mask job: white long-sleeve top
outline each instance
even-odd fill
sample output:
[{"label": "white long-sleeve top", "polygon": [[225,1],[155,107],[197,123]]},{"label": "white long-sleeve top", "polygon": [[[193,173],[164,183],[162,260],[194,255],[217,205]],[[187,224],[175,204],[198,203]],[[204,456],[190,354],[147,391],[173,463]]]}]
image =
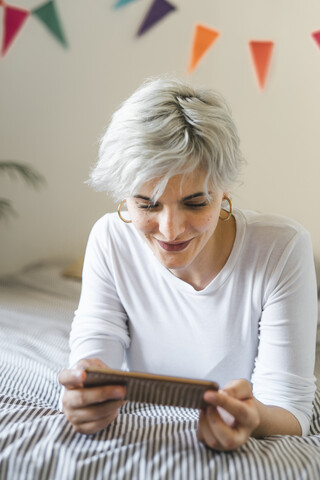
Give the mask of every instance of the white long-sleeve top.
[{"label": "white long-sleeve top", "polygon": [[254,212],[235,210],[236,236],[233,248],[225,266],[206,288],[200,291],[175,276],[159,262],[133,225],[123,223],[116,214],[107,214],[95,224],[90,235],[85,256],[81,297],[73,322],[70,338],[70,366],[82,358],[97,357],[112,368],[122,368],[125,353],[129,370],[215,380],[222,386],[229,380],[243,378],[252,382],[254,396],[265,404],[283,407],[296,416],[304,434],[308,432],[315,389],[314,367],[317,314],[317,299],[315,273],[310,236],[303,227],[291,220],[279,216],[258,214]]}]

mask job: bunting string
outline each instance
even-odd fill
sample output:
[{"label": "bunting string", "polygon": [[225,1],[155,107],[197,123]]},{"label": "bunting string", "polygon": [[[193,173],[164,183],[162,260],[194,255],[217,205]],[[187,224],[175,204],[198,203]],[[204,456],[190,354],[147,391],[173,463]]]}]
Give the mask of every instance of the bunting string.
[{"label": "bunting string", "polygon": [[[47,30],[65,49],[68,45],[66,38],[54,0],[50,0],[39,6],[31,10],[27,10],[19,7],[7,4],[5,0],[0,0],[0,5],[3,9],[3,22],[2,43],[0,52],[2,57],[5,56],[15,40],[30,17],[35,18],[42,23]],[[187,70],[191,75],[200,64],[210,49],[214,46],[221,35],[221,33],[213,28],[200,24],[196,24],[194,28],[193,36],[191,44],[189,65]],[[272,40],[258,39],[248,41],[248,46],[258,85],[262,91],[265,87],[272,60],[272,57],[275,45]],[[143,36],[171,13],[177,11],[177,7],[168,0],[152,0],[150,6],[137,31],[136,36],[141,37]],[[121,9],[137,0],[116,0],[113,6],[115,10]],[[311,33],[311,36],[320,49],[320,30]]]}]

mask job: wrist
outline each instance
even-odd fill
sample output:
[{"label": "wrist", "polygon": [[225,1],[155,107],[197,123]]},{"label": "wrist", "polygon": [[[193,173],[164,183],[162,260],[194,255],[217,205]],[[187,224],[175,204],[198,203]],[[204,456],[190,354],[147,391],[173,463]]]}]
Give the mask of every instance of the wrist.
[{"label": "wrist", "polygon": [[258,412],[260,421],[258,427],[256,427],[252,433],[252,437],[257,438],[262,438],[273,435],[301,435],[302,433],[301,427],[299,422],[295,416],[287,410],[281,407],[265,405],[254,397],[254,402]]}]

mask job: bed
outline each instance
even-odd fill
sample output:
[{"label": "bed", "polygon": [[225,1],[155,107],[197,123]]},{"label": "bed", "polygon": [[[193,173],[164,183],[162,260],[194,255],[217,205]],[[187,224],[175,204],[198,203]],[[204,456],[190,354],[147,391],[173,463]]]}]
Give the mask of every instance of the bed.
[{"label": "bed", "polygon": [[[0,480],[30,479],[34,480],[109,479],[147,480],[264,479],[297,479],[320,480],[320,382],[317,387],[312,423],[309,435],[304,437],[274,436],[260,440],[250,439],[247,444],[235,451],[226,453],[214,452],[198,442],[196,434],[198,414],[196,410],[128,403],[122,408],[119,416],[107,429],[97,434],[86,436],[75,432],[58,408],[60,389],[57,379],[58,371],[68,363],[68,337],[73,314],[79,298],[81,281],[62,276],[64,262],[43,262],[0,280]],[[320,381],[320,347],[317,349],[316,376]]]}]

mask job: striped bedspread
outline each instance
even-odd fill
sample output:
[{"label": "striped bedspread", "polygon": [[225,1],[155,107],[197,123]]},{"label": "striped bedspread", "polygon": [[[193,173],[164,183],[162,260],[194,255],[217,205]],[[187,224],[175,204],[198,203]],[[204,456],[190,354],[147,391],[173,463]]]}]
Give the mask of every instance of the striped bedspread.
[{"label": "striped bedspread", "polygon": [[[60,369],[67,364],[70,323],[79,298],[80,283],[60,276],[61,266],[46,264],[33,267],[13,277],[0,280],[0,480],[28,479],[33,480],[92,480],[106,479],[111,480],[158,480],[293,479],[320,480],[320,386],[317,392],[310,435],[306,437],[274,436],[261,440],[250,439],[246,445],[234,452],[222,453],[212,451],[198,442],[196,433],[198,417],[197,410],[174,407],[160,407],[136,403],[127,403],[114,423],[98,434],[87,436],[75,432],[58,409],[59,389],[57,375]],[[320,379],[320,351],[315,372]]]}]

